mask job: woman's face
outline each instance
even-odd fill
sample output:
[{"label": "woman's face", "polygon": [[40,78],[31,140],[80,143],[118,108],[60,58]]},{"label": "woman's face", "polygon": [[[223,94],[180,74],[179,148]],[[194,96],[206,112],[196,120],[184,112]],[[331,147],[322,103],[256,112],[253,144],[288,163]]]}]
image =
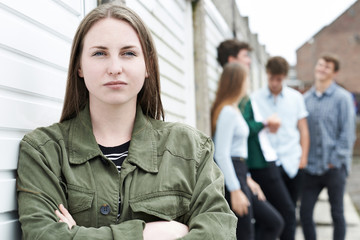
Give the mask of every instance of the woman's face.
[{"label": "woman's face", "polygon": [[136,105],[137,95],[143,86],[145,77],[147,77],[145,62],[140,42],[137,34],[133,28],[127,22],[111,18],[106,18],[99,21],[93,25],[85,36],[83,49],[80,63],[79,76],[84,78],[85,84],[89,92],[90,105],[118,105],[131,104]]}]

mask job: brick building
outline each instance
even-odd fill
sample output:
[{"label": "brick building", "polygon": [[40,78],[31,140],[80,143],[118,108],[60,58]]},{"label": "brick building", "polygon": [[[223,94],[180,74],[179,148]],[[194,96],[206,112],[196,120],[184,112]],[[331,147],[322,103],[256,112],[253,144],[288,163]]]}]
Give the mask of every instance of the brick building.
[{"label": "brick building", "polygon": [[307,86],[312,85],[314,78],[314,67],[317,60],[320,55],[325,52],[335,53],[339,57],[341,62],[339,74],[337,78],[337,81],[349,90],[358,96],[360,101],[360,0],[358,0],[336,19],[332,23],[325,27],[316,34],[307,42],[302,45],[297,51],[297,65],[296,67],[298,79],[304,81]]}]

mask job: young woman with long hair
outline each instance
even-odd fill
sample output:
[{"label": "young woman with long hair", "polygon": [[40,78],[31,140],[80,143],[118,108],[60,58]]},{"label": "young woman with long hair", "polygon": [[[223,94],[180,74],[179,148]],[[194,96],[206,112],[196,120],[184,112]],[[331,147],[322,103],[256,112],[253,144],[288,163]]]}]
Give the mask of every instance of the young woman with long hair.
[{"label": "young woman with long hair", "polygon": [[239,110],[238,105],[246,90],[246,86],[247,70],[240,64],[236,62],[232,62],[225,65],[219,81],[215,100],[211,110],[211,123],[212,133],[215,145],[215,160],[224,174],[225,180],[225,196],[238,218],[237,231],[237,239],[247,240],[251,240],[255,239],[255,228],[252,219],[255,218],[258,227],[256,233],[256,239],[271,239],[275,240],[281,233],[284,223],[282,217],[266,200],[260,191],[257,196],[249,188],[247,182],[248,172],[246,164],[247,152],[247,141],[249,133],[249,129],[247,124]]},{"label": "young woman with long hair", "polygon": [[230,210],[223,196],[223,176],[213,160],[213,145],[211,139],[200,132],[184,124],[163,122],[164,114],[160,96],[160,81],[157,54],[150,32],[138,15],[125,6],[114,4],[104,4],[91,11],[81,22],[74,39],[71,54],[64,105],[60,122],[48,127],[39,128],[25,135],[20,145],[17,186],[19,213],[23,239],[150,239],[235,239],[236,218]]}]

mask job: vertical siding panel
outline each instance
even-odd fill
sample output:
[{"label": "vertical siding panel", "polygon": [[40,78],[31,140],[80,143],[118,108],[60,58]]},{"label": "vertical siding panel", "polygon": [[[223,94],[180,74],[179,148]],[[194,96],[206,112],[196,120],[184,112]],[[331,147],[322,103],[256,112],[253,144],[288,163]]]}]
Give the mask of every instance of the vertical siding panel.
[{"label": "vertical siding panel", "polygon": [[196,110],[195,87],[195,76],[194,71],[195,73],[194,56],[194,45],[193,22],[193,10],[190,1],[183,1],[183,6],[185,9],[185,32],[184,36],[186,37],[185,44],[185,64],[184,69],[186,69],[185,74],[185,81],[187,85],[186,103],[187,105],[186,109],[187,123],[193,126],[196,126]]},{"label": "vertical siding panel", "polygon": [[11,216],[7,217],[3,216],[6,214],[1,214],[0,223],[0,235],[2,239],[16,240],[20,240],[21,238],[21,230],[20,225],[18,222],[18,220],[16,220],[17,216]]},{"label": "vertical siding panel", "polygon": [[194,75],[193,65],[192,24],[192,19],[191,2],[184,0],[175,1],[161,0],[127,0],[127,5],[140,15],[144,21],[151,30],[153,34],[159,57],[162,93],[162,99],[166,114],[166,121],[175,121],[184,122],[195,127]]},{"label": "vertical siding panel", "polygon": [[217,62],[217,48],[221,41],[228,38],[232,38],[232,33],[225,21],[214,5],[211,0],[206,0],[205,3],[206,17],[205,15],[206,35],[206,51],[207,67],[207,71],[209,90],[209,99],[211,103],[214,101],[218,83],[219,77],[222,71],[221,66]]},{"label": "vertical siding panel", "polygon": [[[84,14],[84,9],[89,10],[96,6],[96,0],[87,1],[79,0],[52,0],[26,1],[0,0],[0,32],[4,33],[0,39],[0,98],[0,111],[2,115],[0,119],[0,151],[1,155],[0,164],[0,219],[0,239],[13,240],[21,239],[21,231],[17,212],[16,189],[16,173],[19,143],[24,134],[39,126],[46,126],[59,120],[65,88],[68,63],[72,38],[80,21]],[[82,6],[86,2],[87,6]]]}]

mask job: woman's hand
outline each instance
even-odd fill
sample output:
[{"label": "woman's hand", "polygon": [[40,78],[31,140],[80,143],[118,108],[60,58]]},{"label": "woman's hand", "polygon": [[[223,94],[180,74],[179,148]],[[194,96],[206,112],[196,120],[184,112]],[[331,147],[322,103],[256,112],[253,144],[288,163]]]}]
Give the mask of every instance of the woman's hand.
[{"label": "woman's hand", "polygon": [[189,232],[188,226],[185,225],[179,222],[173,221],[159,221],[155,222],[152,222],[146,223],[145,230],[144,228],[143,234],[144,240],[171,240],[183,237]]},{"label": "woman's hand", "polygon": [[249,175],[247,178],[247,184],[254,195],[257,196],[260,201],[265,201],[266,199],[266,198],[259,184],[254,181]]},{"label": "woman's hand", "polygon": [[248,213],[248,208],[250,205],[250,203],[248,199],[241,189],[240,189],[230,192],[231,202],[231,207],[234,212],[241,217],[241,216],[249,214]]},{"label": "woman's hand", "polygon": [[68,224],[69,229],[70,229],[77,224],[76,223],[68,211],[63,205],[63,204],[58,205],[61,212],[60,212],[57,210],[55,210],[55,214],[59,217],[59,222],[63,222]]},{"label": "woman's hand", "polygon": [[281,121],[279,117],[278,117],[276,113],[274,114],[269,117],[268,118],[266,122],[267,122],[266,127],[268,127],[268,128],[271,134],[272,133],[276,133],[279,128],[281,125]]}]

